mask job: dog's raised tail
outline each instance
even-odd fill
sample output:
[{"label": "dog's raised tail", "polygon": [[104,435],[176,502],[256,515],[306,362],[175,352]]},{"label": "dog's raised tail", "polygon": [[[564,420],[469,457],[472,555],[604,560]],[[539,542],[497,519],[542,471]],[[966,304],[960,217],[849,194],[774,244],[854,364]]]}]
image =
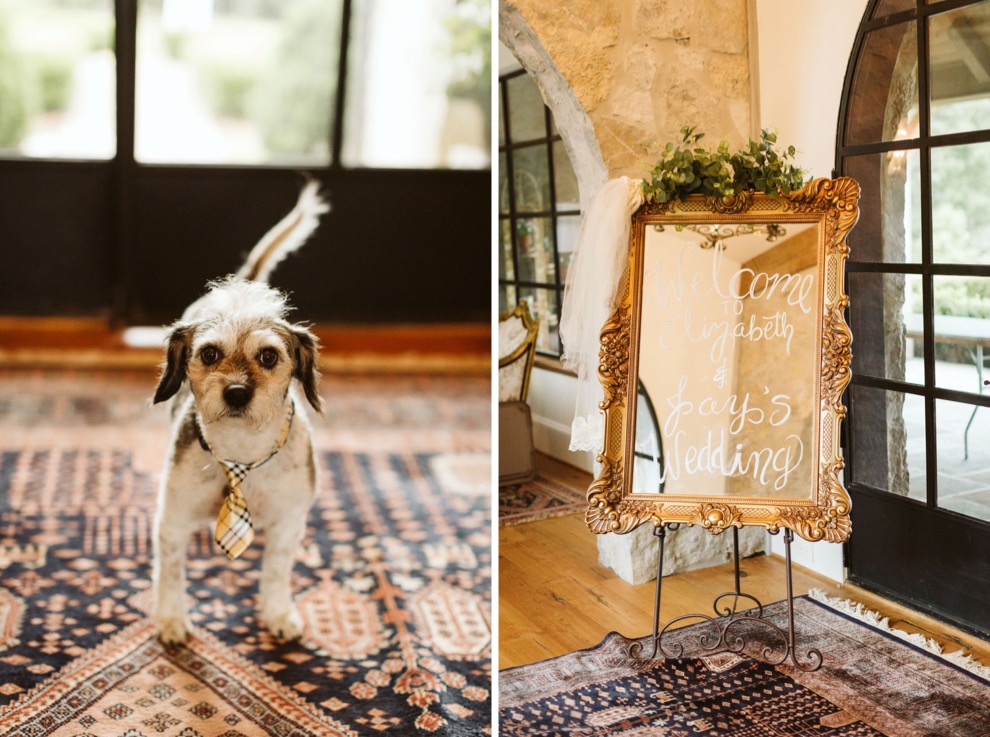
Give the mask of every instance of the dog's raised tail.
[{"label": "dog's raised tail", "polygon": [[287,255],[302,246],[317,228],[321,215],[329,211],[329,206],[319,192],[319,182],[311,179],[304,185],[294,208],[279,222],[266,233],[250,252],[244,264],[237,273],[237,277],[252,281],[267,282],[272,271]]}]

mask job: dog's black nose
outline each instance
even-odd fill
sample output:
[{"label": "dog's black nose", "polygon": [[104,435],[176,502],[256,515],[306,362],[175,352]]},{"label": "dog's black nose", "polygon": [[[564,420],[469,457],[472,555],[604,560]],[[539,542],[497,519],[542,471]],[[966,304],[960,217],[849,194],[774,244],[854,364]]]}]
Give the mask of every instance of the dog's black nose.
[{"label": "dog's black nose", "polygon": [[223,389],[223,396],[226,403],[231,407],[236,409],[240,409],[246,406],[250,401],[254,391],[249,387],[243,384],[232,384]]}]

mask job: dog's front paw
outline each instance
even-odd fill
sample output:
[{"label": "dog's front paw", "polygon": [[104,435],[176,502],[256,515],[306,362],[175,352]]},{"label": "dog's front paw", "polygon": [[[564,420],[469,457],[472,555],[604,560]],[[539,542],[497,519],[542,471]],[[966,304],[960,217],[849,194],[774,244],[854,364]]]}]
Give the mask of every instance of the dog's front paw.
[{"label": "dog's front paw", "polygon": [[188,627],[183,617],[162,617],[155,620],[155,632],[160,641],[167,646],[174,646],[183,644],[186,640],[188,635]]},{"label": "dog's front paw", "polygon": [[302,636],[304,627],[302,618],[294,607],[285,612],[271,616],[264,617],[265,624],[270,631],[278,637],[290,640],[294,640],[298,639]]}]

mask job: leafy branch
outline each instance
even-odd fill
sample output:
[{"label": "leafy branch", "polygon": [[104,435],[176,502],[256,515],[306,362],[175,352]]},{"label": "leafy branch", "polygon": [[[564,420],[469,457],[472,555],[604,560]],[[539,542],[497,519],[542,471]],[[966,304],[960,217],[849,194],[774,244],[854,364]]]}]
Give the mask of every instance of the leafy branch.
[{"label": "leafy branch", "polygon": [[805,172],[791,163],[796,151],[792,145],[782,152],[776,151],[777,134],[763,129],[759,141],[750,140],[748,146],[737,152],[730,154],[728,141],[722,140],[714,152],[698,145],[705,133],[698,133],[694,126],[681,128],[682,138],[681,144],[668,143],[651,173],[651,177],[643,180],[643,192],[647,201],[664,203],[677,199],[682,200],[692,194],[719,197],[735,195],[742,191],[751,190],[770,195],[792,192],[805,184]]}]

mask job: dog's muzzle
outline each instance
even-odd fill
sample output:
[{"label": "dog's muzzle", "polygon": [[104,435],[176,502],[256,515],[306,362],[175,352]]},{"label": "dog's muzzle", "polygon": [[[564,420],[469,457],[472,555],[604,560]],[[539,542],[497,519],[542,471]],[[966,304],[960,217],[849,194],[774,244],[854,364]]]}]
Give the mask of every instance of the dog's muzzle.
[{"label": "dog's muzzle", "polygon": [[223,397],[228,406],[234,409],[243,409],[250,401],[253,395],[253,391],[249,386],[242,384],[232,384],[223,389]]}]

